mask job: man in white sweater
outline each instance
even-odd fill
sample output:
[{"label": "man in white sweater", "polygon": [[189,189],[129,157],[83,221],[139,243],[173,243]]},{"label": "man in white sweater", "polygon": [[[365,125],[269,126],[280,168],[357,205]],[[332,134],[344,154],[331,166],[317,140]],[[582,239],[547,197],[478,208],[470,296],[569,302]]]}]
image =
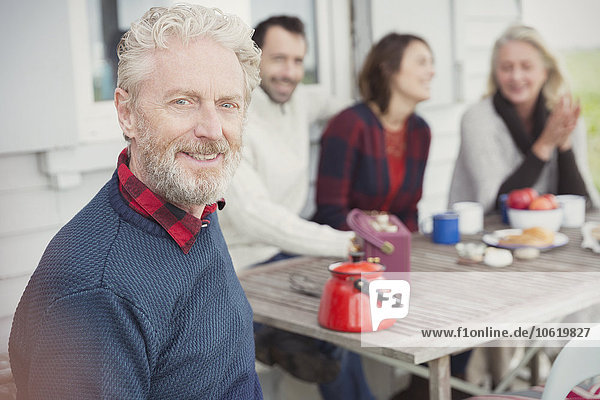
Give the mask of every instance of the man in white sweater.
[{"label": "man in white sweater", "polygon": [[248,113],[248,119],[244,137],[243,159],[226,196],[227,206],[219,214],[221,226],[237,271],[268,260],[280,253],[336,257],[346,260],[353,233],[340,231],[303,219],[300,215],[307,200],[309,188],[309,127],[314,122],[327,119],[347,105],[316,88],[299,85],[304,75],[303,62],[307,46],[302,22],[294,17],[281,16],[271,18],[258,25],[253,38],[262,50],[260,72],[262,81],[261,86],[254,91]]},{"label": "man in white sweater", "polygon": [[[253,38],[262,51],[260,68],[261,84],[253,93],[244,138],[243,157],[226,195],[227,206],[219,214],[220,222],[236,271],[268,261],[283,254],[298,255],[331,256],[342,260],[347,258],[354,233],[341,231],[303,219],[300,215],[308,196],[310,175],[309,170],[310,126],[313,122],[324,121],[345,107],[349,103],[334,99],[320,89],[299,84],[304,75],[304,58],[307,46],[303,23],[297,17],[279,16],[270,18],[257,25]],[[270,365],[277,364],[300,379],[320,383],[319,390],[324,399],[370,400],[374,398],[365,379],[359,356],[324,342],[264,326],[256,325],[255,330],[256,351],[258,359]]]}]

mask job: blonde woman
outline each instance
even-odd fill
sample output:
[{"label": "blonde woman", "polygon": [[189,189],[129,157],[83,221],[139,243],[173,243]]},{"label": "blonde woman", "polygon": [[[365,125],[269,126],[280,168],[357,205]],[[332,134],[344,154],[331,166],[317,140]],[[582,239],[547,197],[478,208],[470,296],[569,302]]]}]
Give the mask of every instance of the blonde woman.
[{"label": "blonde woman", "polygon": [[550,51],[537,31],[529,26],[515,25],[508,28],[496,42],[493,49],[487,96],[467,110],[461,121],[461,145],[453,176],[450,192],[449,203],[465,200],[477,201],[483,204],[486,212],[493,211],[498,205],[497,199],[502,194],[518,188],[533,187],[540,192],[560,194],[565,193],[585,195],[589,204],[598,207],[600,202],[597,190],[593,185],[587,162],[586,130],[580,115],[580,104],[571,97],[564,73],[556,56]]}]

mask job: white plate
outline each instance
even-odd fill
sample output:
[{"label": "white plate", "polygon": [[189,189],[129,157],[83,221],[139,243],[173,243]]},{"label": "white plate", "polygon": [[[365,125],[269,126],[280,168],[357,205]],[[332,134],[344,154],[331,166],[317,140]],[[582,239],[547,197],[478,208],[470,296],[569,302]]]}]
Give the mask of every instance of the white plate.
[{"label": "white plate", "polygon": [[554,232],[554,240],[552,244],[548,246],[542,246],[520,245],[517,244],[513,245],[505,245],[499,243],[500,239],[512,235],[520,235],[523,231],[520,229],[506,229],[495,231],[489,234],[485,234],[482,238],[483,242],[491,246],[508,249],[514,249],[522,247],[534,247],[543,250],[549,249],[566,245],[569,240],[567,236],[562,233],[558,232]]}]

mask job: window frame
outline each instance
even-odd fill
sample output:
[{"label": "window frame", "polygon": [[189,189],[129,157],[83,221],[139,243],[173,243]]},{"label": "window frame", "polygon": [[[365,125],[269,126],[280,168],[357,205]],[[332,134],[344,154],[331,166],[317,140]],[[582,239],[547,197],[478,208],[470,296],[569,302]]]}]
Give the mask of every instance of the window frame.
[{"label": "window frame", "polygon": [[77,115],[78,137],[80,143],[91,143],[109,140],[122,139],[121,131],[112,100],[95,102],[93,90],[93,73],[89,29],[89,15],[86,1],[76,0],[69,0],[69,4],[71,36],[71,42],[73,58],[74,81]]},{"label": "window frame", "polygon": [[[71,43],[73,58],[74,82],[76,103],[77,135],[78,143],[85,144],[101,143],[109,141],[123,140],[112,100],[102,101],[95,101],[93,89],[93,70],[89,26],[89,14],[87,1],[75,0],[68,0]],[[317,68],[319,72],[319,85],[339,96],[348,98],[352,97],[354,82],[352,67],[350,28],[350,3],[343,0],[327,0],[325,1],[315,1],[315,16],[317,48]],[[243,19],[248,22],[250,0],[239,0],[237,6]],[[194,1],[211,7],[210,1]],[[232,9],[225,12],[234,12]]]}]

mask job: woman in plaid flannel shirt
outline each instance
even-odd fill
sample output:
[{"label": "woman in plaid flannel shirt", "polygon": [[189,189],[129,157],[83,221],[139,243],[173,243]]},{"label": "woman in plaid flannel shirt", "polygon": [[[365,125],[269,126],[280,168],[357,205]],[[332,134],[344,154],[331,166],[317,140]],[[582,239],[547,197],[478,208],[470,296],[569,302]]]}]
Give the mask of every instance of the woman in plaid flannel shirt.
[{"label": "woman in plaid flannel shirt", "polygon": [[317,186],[317,211],[314,218],[317,222],[327,224],[338,229],[350,229],[346,223],[346,216],[352,208],[385,211],[395,215],[412,231],[416,231],[418,226],[417,204],[421,197],[424,172],[428,156],[431,135],[429,126],[423,119],[414,113],[416,105],[430,97],[430,82],[434,75],[433,56],[427,43],[420,37],[404,34],[390,33],[370,49],[359,77],[359,87],[363,101],[343,111],[331,120],[322,137]]}]

